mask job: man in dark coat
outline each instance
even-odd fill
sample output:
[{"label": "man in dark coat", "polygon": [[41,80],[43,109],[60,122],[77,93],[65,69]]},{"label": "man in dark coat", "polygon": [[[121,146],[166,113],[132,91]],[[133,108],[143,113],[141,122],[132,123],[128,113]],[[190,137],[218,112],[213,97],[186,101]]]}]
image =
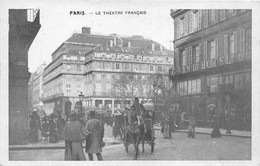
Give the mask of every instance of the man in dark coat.
[{"label": "man in dark coat", "polygon": [[41,127],[40,118],[36,111],[34,111],[33,111],[31,116],[30,114],[29,130],[29,142],[33,143],[37,143],[39,141],[38,136],[39,132],[38,134],[38,131]]},{"label": "man in dark coat", "polygon": [[136,96],[134,103],[131,107],[131,110],[134,111],[137,116],[139,125],[141,122],[142,124],[141,120],[142,122],[142,116],[144,116],[146,111],[143,105],[144,104],[139,103],[139,100]]},{"label": "man in dark coat", "polygon": [[83,150],[82,142],[86,137],[89,134],[87,130],[84,130],[84,127],[78,122],[78,118],[76,113],[74,112],[72,112],[69,120],[66,124],[63,131],[63,137],[65,141],[65,160],[86,160],[85,157]]},{"label": "man in dark coat", "polygon": [[93,154],[96,154],[98,160],[103,160],[102,158],[101,151],[102,153],[102,148],[104,145],[103,139],[104,135],[104,125],[102,122],[95,118],[95,113],[94,111],[90,111],[89,114],[89,118],[91,118],[87,121],[86,126],[87,132],[88,130],[90,134],[86,140],[86,153],[88,153],[89,159],[89,160],[93,160]]},{"label": "man in dark coat", "polygon": [[63,139],[62,138],[62,133],[64,129],[66,122],[61,116],[62,115],[58,115],[57,122],[56,122],[58,133],[59,140]]}]

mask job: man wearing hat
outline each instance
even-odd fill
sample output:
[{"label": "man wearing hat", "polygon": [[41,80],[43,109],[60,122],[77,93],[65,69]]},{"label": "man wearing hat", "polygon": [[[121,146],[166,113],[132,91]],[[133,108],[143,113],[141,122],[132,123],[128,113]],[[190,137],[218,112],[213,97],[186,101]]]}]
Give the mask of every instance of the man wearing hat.
[{"label": "man wearing hat", "polygon": [[86,128],[89,132],[90,134],[87,139],[86,142],[86,148],[85,150],[89,157],[89,160],[93,160],[93,154],[96,154],[98,160],[103,160],[102,158],[101,151],[102,153],[102,148],[104,145],[103,139],[104,135],[104,125],[102,122],[95,118],[95,111],[90,111],[89,114],[89,119],[86,124]]},{"label": "man wearing hat", "polygon": [[142,123],[141,122],[141,118],[145,113],[146,111],[142,103],[141,105],[139,102],[139,99],[136,97],[134,101],[134,103],[131,107],[131,110],[134,111],[137,116],[138,120],[138,124]]}]

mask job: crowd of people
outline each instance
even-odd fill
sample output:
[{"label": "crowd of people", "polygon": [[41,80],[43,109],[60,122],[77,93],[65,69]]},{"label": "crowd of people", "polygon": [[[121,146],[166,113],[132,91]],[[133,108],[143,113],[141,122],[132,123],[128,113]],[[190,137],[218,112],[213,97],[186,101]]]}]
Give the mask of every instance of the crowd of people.
[{"label": "crowd of people", "polygon": [[[51,143],[55,143],[62,140],[65,140],[65,160],[86,160],[83,149],[83,145],[85,142],[85,152],[88,154],[89,160],[93,160],[95,153],[98,160],[103,160],[101,155],[102,149],[105,144],[103,140],[104,136],[104,126],[105,122],[97,116],[96,111],[92,110],[83,116],[82,115],[72,111],[67,120],[67,122],[64,120],[59,112],[56,115],[52,114],[48,116],[45,114],[41,119],[35,110],[29,117],[29,142],[35,143],[41,140],[49,141]],[[195,128],[196,124],[195,119],[191,116],[186,116],[184,111],[178,116],[176,116],[171,112],[162,111],[161,131],[164,138],[172,138],[172,131],[179,129],[187,129],[188,133],[188,138],[195,138]],[[135,98],[134,104],[130,107],[125,107],[123,111],[121,110],[115,110],[114,116],[121,116],[125,117],[128,116],[126,112],[130,113],[130,118],[126,120],[127,125],[131,125],[144,124],[145,132],[147,127],[144,123],[145,116],[152,117],[154,123],[155,116],[145,109],[142,103],[139,103],[139,99]],[[213,129],[211,135],[212,138],[221,137],[221,134],[219,130],[220,126],[220,118],[216,114],[212,114],[212,119]],[[230,128],[227,128],[227,132],[230,132]],[[209,108],[213,110],[215,108]]]},{"label": "crowd of people", "polygon": [[41,140],[49,141],[51,143],[55,143],[61,140],[62,138],[62,134],[66,121],[62,118],[60,114],[56,115],[52,114],[48,116],[44,113],[44,116],[41,118],[36,111],[33,111],[31,115],[29,117],[29,142],[34,143],[36,143]]}]

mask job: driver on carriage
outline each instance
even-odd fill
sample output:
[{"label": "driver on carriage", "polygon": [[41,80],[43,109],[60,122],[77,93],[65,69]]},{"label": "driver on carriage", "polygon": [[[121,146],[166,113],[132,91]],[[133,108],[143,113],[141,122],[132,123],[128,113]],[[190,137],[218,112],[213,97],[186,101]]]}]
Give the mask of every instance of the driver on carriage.
[{"label": "driver on carriage", "polygon": [[140,124],[144,124],[144,116],[146,115],[146,111],[143,105],[144,104],[139,103],[139,100],[136,96],[134,103],[131,107],[131,109],[135,114],[137,118],[135,119],[137,119],[137,123]]}]

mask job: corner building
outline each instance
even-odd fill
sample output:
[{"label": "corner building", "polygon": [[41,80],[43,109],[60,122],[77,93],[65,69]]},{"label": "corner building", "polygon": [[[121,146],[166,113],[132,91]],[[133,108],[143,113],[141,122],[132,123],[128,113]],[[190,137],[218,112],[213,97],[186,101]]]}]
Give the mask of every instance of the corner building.
[{"label": "corner building", "polygon": [[174,20],[174,45],[175,49],[174,64],[174,69],[170,71],[170,77],[172,81],[176,83],[176,91],[184,97],[180,104],[180,108],[187,113],[193,115],[200,125],[205,125],[208,117],[210,113],[207,107],[212,104],[216,106],[216,109],[222,118],[229,116],[232,120],[235,129],[251,130],[251,69],[251,44],[252,10],[193,10],[185,9],[187,10],[171,10],[171,16]]},{"label": "corner building", "polygon": [[[143,39],[125,38],[116,37],[117,39],[109,41],[109,45],[101,45],[97,47],[92,51],[86,54],[86,62],[85,60],[86,70],[85,74],[86,76],[86,89],[87,87],[86,96],[87,107],[93,106],[97,107],[101,105],[112,106],[112,110],[120,104],[119,98],[112,93],[114,81],[119,79],[121,75],[127,74],[131,74],[143,82],[142,87],[145,89],[150,89],[146,87],[151,85],[151,83],[144,82],[148,80],[147,77],[154,76],[159,73],[167,77],[168,72],[173,65],[173,52],[166,49],[158,43]],[[149,98],[149,92],[145,90],[137,95],[140,99],[145,98]],[[129,95],[124,102],[126,104],[131,104],[131,95]],[[147,46],[141,49],[139,48],[142,44]],[[123,44],[124,41],[127,44]]]},{"label": "corner building", "polygon": [[[79,100],[79,95],[82,91],[84,96],[83,105],[85,107],[90,107],[110,104],[113,108],[116,103],[114,98],[109,93],[109,89],[111,89],[112,81],[116,75],[125,72],[124,63],[131,64],[131,68],[127,69],[129,72],[144,73],[150,71],[155,74],[157,70],[161,70],[166,67],[168,71],[173,65],[173,52],[168,50],[156,42],[148,39],[144,39],[142,36],[120,37],[115,34],[107,35],[99,35],[91,34],[91,29],[88,27],[82,27],[82,33],[74,33],[69,39],[62,43],[60,47],[52,54],[52,62],[44,69],[43,80],[43,84],[44,96],[42,100],[46,114],[55,113],[60,110],[65,117],[75,106]],[[146,59],[142,57],[150,57]],[[138,52],[132,50],[139,50]],[[148,66],[148,62],[151,66]]]}]

